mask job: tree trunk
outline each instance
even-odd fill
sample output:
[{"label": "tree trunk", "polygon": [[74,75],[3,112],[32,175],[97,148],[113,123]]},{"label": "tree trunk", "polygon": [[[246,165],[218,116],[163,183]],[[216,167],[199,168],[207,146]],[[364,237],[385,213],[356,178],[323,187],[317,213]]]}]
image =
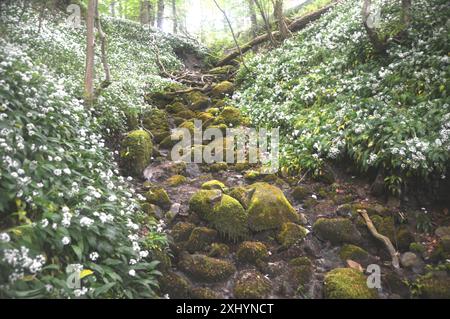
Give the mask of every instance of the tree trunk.
[{"label": "tree trunk", "polygon": [[257,27],[258,29],[257,17],[255,7],[253,0],[247,0],[248,7],[250,19],[251,21],[251,28],[252,36],[255,37],[257,36]]},{"label": "tree trunk", "polygon": [[155,8],[153,3],[149,2],[149,22],[150,26],[152,26],[153,27],[155,23],[156,18],[155,15]]},{"label": "tree trunk", "polygon": [[178,33],[178,22],[177,11],[176,0],[172,0],[172,10],[173,28],[173,33],[176,34]]},{"label": "tree trunk", "polygon": [[87,18],[86,22],[87,32],[86,61],[85,78],[85,100],[87,105],[92,105],[94,98],[94,62],[95,47],[94,26],[95,20],[96,0],[88,0]]},{"label": "tree trunk", "polygon": [[111,81],[110,68],[108,63],[107,52],[107,42],[105,33],[103,31],[101,23],[100,16],[98,8],[98,0],[94,2],[96,2],[96,10],[95,12],[97,28],[101,44],[101,59],[105,74],[105,79],[101,86],[103,88],[105,88],[110,85]]},{"label": "tree trunk", "polygon": [[149,8],[150,4],[148,0],[144,0],[140,2],[140,21],[142,25],[148,25],[150,21],[149,12]]},{"label": "tree trunk", "polygon": [[362,11],[363,24],[368,36],[369,40],[372,44],[376,52],[381,55],[386,55],[386,41],[380,37],[373,24],[373,21],[371,21],[371,14],[372,0],[364,0]]},{"label": "tree trunk", "polygon": [[411,11],[412,1],[410,0],[402,0],[402,20],[405,27],[406,28],[408,28],[410,24],[411,20]]},{"label": "tree trunk", "polygon": [[274,5],[274,16],[276,19],[278,24],[278,28],[280,32],[281,36],[283,40],[289,37],[290,33],[290,32],[286,24],[286,23],[283,11],[283,0],[275,0]]},{"label": "tree trunk", "polygon": [[264,22],[265,27],[269,41],[274,45],[276,44],[276,42],[273,36],[270,24],[262,6],[259,0],[253,0],[260,13],[262,18]]},{"label": "tree trunk", "polygon": [[110,4],[110,13],[112,17],[115,17],[116,15],[116,8],[115,10],[116,1],[112,1]]},{"label": "tree trunk", "polygon": [[157,17],[157,27],[160,29],[164,28],[163,27],[164,13],[165,5],[164,0],[158,0]]}]

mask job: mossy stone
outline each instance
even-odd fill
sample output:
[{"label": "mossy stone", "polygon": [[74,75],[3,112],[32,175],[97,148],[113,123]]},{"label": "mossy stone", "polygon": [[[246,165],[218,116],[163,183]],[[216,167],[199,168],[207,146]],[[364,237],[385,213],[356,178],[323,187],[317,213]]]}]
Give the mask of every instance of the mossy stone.
[{"label": "mossy stone", "polygon": [[228,106],[226,106],[219,115],[214,122],[214,124],[225,124],[229,127],[235,127],[241,124],[241,113],[239,109],[234,107]]},{"label": "mossy stone", "polygon": [[217,257],[215,258],[225,257],[229,255],[230,253],[230,249],[228,245],[221,243],[212,243],[208,254],[209,257]]},{"label": "mossy stone", "polygon": [[271,282],[260,273],[256,271],[244,271],[239,274],[234,286],[234,294],[235,298],[240,299],[262,299],[267,297],[271,290]]},{"label": "mossy stone", "polygon": [[245,241],[239,247],[236,256],[240,262],[253,264],[259,260],[262,260],[269,256],[268,250],[265,244],[261,242]]},{"label": "mossy stone", "polygon": [[166,109],[167,112],[173,114],[175,114],[186,111],[190,111],[183,103],[179,102],[176,102],[172,104],[167,106]]},{"label": "mossy stone", "polygon": [[152,109],[147,111],[143,115],[143,120],[142,122],[144,127],[151,132],[156,143],[160,143],[165,138],[170,135],[170,129],[168,117],[166,112],[161,110],[156,109]]},{"label": "mossy stone", "polygon": [[351,243],[356,244],[360,241],[361,237],[360,233],[349,219],[343,218],[320,218],[313,224],[313,230],[319,238],[330,241],[333,245],[344,243]]},{"label": "mossy stone", "polygon": [[212,289],[204,287],[197,287],[192,289],[191,290],[190,295],[192,299],[206,300],[221,299],[220,295]]},{"label": "mossy stone", "polygon": [[298,186],[294,188],[292,192],[292,196],[296,201],[300,202],[306,199],[310,193],[305,186]]},{"label": "mossy stone", "polygon": [[244,174],[244,178],[250,181],[256,181],[259,177],[260,179],[261,173],[259,171],[251,170],[249,171],[248,171]]},{"label": "mossy stone", "polygon": [[168,150],[175,146],[181,139],[176,139],[172,138],[172,135],[169,135],[162,140],[159,145],[161,149],[165,149]]},{"label": "mossy stone", "polygon": [[295,244],[301,241],[305,238],[308,233],[308,230],[301,226],[291,222],[287,222],[289,223],[285,223],[281,226],[281,230],[277,237],[278,242],[284,247],[290,247]]},{"label": "mossy stone", "polygon": [[282,191],[276,187],[266,183],[255,183],[247,188],[253,193],[249,201],[248,209],[249,227],[254,231],[261,231],[280,228],[283,223],[288,222],[298,222],[299,218],[297,213],[286,198]]},{"label": "mossy stone", "polygon": [[213,95],[212,96],[220,98],[225,96],[233,93],[235,88],[233,83],[232,83],[228,81],[224,81],[214,86],[211,93]]},{"label": "mossy stone", "polygon": [[221,162],[217,163],[214,163],[209,165],[209,170],[212,172],[218,172],[225,171],[229,168],[228,167],[227,163]]},{"label": "mossy stone", "polygon": [[179,242],[186,241],[188,240],[195,226],[194,224],[187,222],[180,222],[175,225],[174,226],[171,231],[171,235],[173,238],[175,242]]},{"label": "mossy stone", "polygon": [[290,282],[293,283],[298,291],[303,292],[305,287],[311,280],[314,273],[314,269],[312,263],[309,258],[305,257],[298,257],[293,259],[288,263],[291,267],[289,274],[290,274]]},{"label": "mossy stone", "polygon": [[145,195],[146,198],[149,203],[156,205],[164,209],[165,210],[169,210],[171,206],[171,201],[166,191],[161,187],[154,187],[148,191]]},{"label": "mossy stone", "polygon": [[324,297],[328,299],[377,299],[377,293],[375,289],[368,288],[367,279],[362,273],[357,270],[350,268],[338,268],[329,272],[325,275],[324,286]]},{"label": "mossy stone", "polygon": [[359,263],[363,263],[366,262],[369,256],[368,252],[362,248],[358,246],[350,244],[347,244],[342,247],[339,254],[340,258],[344,261],[351,260],[355,261]]},{"label": "mossy stone", "polygon": [[227,261],[209,257],[202,255],[185,255],[180,262],[179,265],[181,269],[194,279],[205,282],[218,282],[223,281],[229,278],[236,270],[235,266],[231,263]]},{"label": "mossy stone", "polygon": [[193,195],[190,200],[189,203],[190,210],[198,214],[200,218],[207,220],[209,219],[209,216],[212,212],[216,203],[220,201],[222,197],[222,191],[218,190],[200,190]]},{"label": "mossy stone", "polygon": [[442,272],[435,271],[437,272],[432,271],[423,276],[419,277],[414,284],[419,288],[415,293],[418,297],[426,299],[450,299],[450,277]]},{"label": "mossy stone", "polygon": [[152,104],[153,104],[159,107],[164,107],[174,101],[174,95],[167,94],[166,92],[156,92],[146,96],[146,100]]},{"label": "mossy stone", "polygon": [[190,120],[195,118],[196,116],[195,112],[192,111],[188,109],[177,113],[176,116],[177,117],[182,118],[186,120]]},{"label": "mossy stone", "polygon": [[173,272],[167,272],[162,275],[159,279],[159,283],[162,294],[168,294],[170,298],[177,299],[185,299],[189,298],[190,285],[189,285],[188,281],[181,276]]},{"label": "mossy stone", "polygon": [[411,251],[419,254],[419,255],[424,253],[426,252],[426,248],[423,244],[416,242],[410,244],[409,249]]},{"label": "mossy stone", "polygon": [[318,200],[314,198],[310,197],[305,200],[303,204],[303,208],[308,209],[314,208],[318,204]]},{"label": "mossy stone", "polygon": [[150,134],[143,130],[138,130],[128,133],[122,142],[120,155],[121,161],[121,165],[127,173],[131,175],[131,176],[140,177],[147,166],[150,164],[153,150],[153,145]]},{"label": "mossy stone", "polygon": [[207,190],[212,190],[214,189],[224,191],[226,188],[225,184],[217,180],[212,180],[207,182],[206,182],[202,184],[201,188]]},{"label": "mossy stone", "polygon": [[396,227],[393,217],[384,217],[377,215],[373,215],[371,218],[374,225],[380,234],[387,236],[391,241],[401,251],[409,249],[409,245],[414,242],[414,238],[410,231],[408,230],[407,226],[403,225]]},{"label": "mossy stone", "polygon": [[207,127],[209,124],[213,122],[215,118],[211,113],[205,112],[201,112],[195,115],[196,120],[197,119],[201,121],[202,121],[202,125],[203,127]]},{"label": "mossy stone", "polygon": [[198,110],[205,109],[209,106],[210,102],[209,98],[205,95],[200,92],[196,91],[188,94],[187,93],[186,99],[189,104],[189,108],[192,110],[196,111]]},{"label": "mossy stone", "polygon": [[172,176],[166,181],[168,185],[172,187],[176,187],[186,183],[187,182],[187,178],[185,176],[181,175],[175,175],[173,176]]},{"label": "mossy stone", "polygon": [[205,112],[206,112],[214,116],[216,116],[220,113],[220,109],[216,107],[210,107],[212,108],[208,108]]},{"label": "mossy stone", "polygon": [[217,235],[217,231],[209,228],[203,227],[195,227],[192,231],[186,244],[186,249],[192,253],[201,251],[205,250],[208,246],[216,240]]},{"label": "mossy stone", "polygon": [[251,192],[249,190],[242,186],[237,186],[239,187],[233,187],[227,194],[240,202],[244,209],[247,209],[249,202],[249,197],[251,194]]}]

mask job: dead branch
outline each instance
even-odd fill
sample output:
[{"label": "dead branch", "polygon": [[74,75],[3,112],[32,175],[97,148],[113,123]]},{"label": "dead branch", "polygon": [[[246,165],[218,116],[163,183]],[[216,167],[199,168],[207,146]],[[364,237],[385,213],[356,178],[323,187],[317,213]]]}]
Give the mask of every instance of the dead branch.
[{"label": "dead branch", "polygon": [[366,210],[358,210],[358,213],[361,215],[365,222],[369,230],[374,237],[383,243],[390,254],[392,259],[392,264],[395,269],[400,269],[400,265],[398,256],[398,252],[395,249],[389,238],[385,236],[380,234],[375,227]]}]

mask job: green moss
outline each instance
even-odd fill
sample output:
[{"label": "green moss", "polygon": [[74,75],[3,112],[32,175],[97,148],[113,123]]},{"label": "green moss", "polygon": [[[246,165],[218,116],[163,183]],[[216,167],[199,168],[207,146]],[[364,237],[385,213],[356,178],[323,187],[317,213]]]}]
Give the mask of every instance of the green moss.
[{"label": "green moss", "polygon": [[430,299],[450,299],[450,278],[448,275],[441,272],[430,272],[425,275],[420,277],[416,280],[414,284],[416,288],[414,292],[414,295],[421,298]]},{"label": "green moss", "polygon": [[158,266],[157,264],[157,269],[160,271],[164,272],[169,270],[172,266],[171,259],[169,254],[166,250],[154,249],[151,252],[151,256],[152,260],[160,261],[159,262]]},{"label": "green moss", "polygon": [[247,162],[243,162],[245,163],[236,163],[234,166],[234,170],[236,170],[238,172],[242,172],[246,170],[250,167],[250,164]]},{"label": "green moss", "polygon": [[174,98],[174,96],[172,95],[170,95],[164,92],[156,92],[147,97],[146,95],[146,100],[152,104],[153,104],[159,107],[163,107],[173,102]]},{"label": "green moss", "polygon": [[211,113],[205,112],[200,112],[194,117],[197,118],[199,120],[203,121],[202,122],[203,127],[207,127],[211,123],[213,122],[215,118]]},{"label": "green moss", "polygon": [[222,123],[223,124],[211,125],[207,126],[207,129],[218,129],[224,134],[226,134],[227,128],[228,128],[226,124]]},{"label": "green moss", "polygon": [[344,261],[348,260],[352,260],[357,262],[359,263],[363,263],[368,259],[369,255],[367,251],[358,246],[347,244],[342,247],[339,254],[340,258]]},{"label": "green moss", "polygon": [[298,186],[293,189],[292,194],[293,197],[296,201],[300,202],[306,199],[310,193],[305,187],[301,186]]},{"label": "green moss", "polygon": [[217,236],[217,231],[204,227],[195,227],[192,231],[186,244],[186,249],[192,253],[205,250],[210,244],[214,242]]},{"label": "green moss", "polygon": [[145,196],[148,202],[152,204],[156,205],[164,209],[165,210],[169,210],[171,206],[171,202],[169,197],[167,193],[163,188],[159,187],[154,187],[146,193],[145,192]]},{"label": "green moss", "polygon": [[166,112],[161,110],[156,109],[152,109],[147,111],[143,115],[143,120],[142,122],[144,127],[151,132],[156,143],[160,143],[163,139],[170,135],[170,129],[168,117]]},{"label": "green moss", "polygon": [[173,114],[175,114],[186,111],[190,111],[183,103],[179,102],[176,102],[172,104],[167,106],[166,109],[167,112]]},{"label": "green moss", "polygon": [[220,110],[220,109],[215,107],[213,108],[209,108],[204,112],[206,112],[214,116],[217,116],[219,114]]},{"label": "green moss", "polygon": [[191,120],[187,121],[186,121],[182,123],[179,127],[179,128],[183,128],[188,130],[191,134],[191,136],[193,136],[195,128],[195,125],[193,121]]},{"label": "green moss", "polygon": [[209,257],[225,257],[229,255],[230,254],[230,250],[228,245],[221,243],[212,243],[211,246],[210,250],[208,254]]},{"label": "green moss", "polygon": [[298,257],[293,259],[288,263],[291,267],[290,272],[290,281],[296,288],[299,292],[303,292],[305,290],[305,286],[311,281],[314,271],[313,273],[314,268],[309,258],[305,257]]},{"label": "green moss", "polygon": [[198,288],[193,288],[190,293],[191,298],[194,299],[208,300],[217,299],[221,299],[220,295],[213,290],[209,288],[201,287],[196,287]]},{"label": "green moss", "polygon": [[213,97],[224,97],[225,95],[232,94],[234,91],[234,84],[228,81],[224,81],[214,86],[211,93]]},{"label": "green moss", "polygon": [[250,228],[255,231],[260,231],[280,228],[283,223],[288,222],[298,222],[299,218],[297,213],[286,198],[280,189],[267,183],[255,183],[247,188],[253,193],[249,201],[248,209],[249,225]]},{"label": "green moss", "polygon": [[244,178],[250,181],[256,181],[261,175],[259,171],[251,170],[249,171],[248,171],[244,174]]},{"label": "green moss", "polygon": [[325,218],[320,218],[313,224],[313,230],[321,239],[330,241],[332,244],[351,243],[358,243],[360,240],[360,235],[358,231],[351,221],[351,220],[343,218],[333,218],[329,219]]},{"label": "green moss", "polygon": [[229,168],[228,167],[227,163],[221,162],[217,163],[214,163],[209,165],[209,170],[212,172],[218,172],[225,171]]},{"label": "green moss", "polygon": [[267,297],[271,290],[271,282],[260,273],[255,271],[245,271],[241,273],[240,272],[239,277],[235,283],[234,288],[234,294],[235,298],[240,299],[262,299]]},{"label": "green moss", "polygon": [[193,196],[190,200],[189,203],[190,210],[196,213],[203,219],[208,220],[208,216],[212,213],[215,203],[221,200],[222,196],[222,192],[219,190],[201,190],[196,193]]},{"label": "green moss", "polygon": [[188,94],[187,93],[186,99],[189,104],[189,108],[192,110],[198,110],[205,109],[209,106],[210,102],[209,98],[200,92],[196,91]]},{"label": "green moss", "polygon": [[228,193],[228,195],[234,198],[240,202],[244,209],[247,209],[249,202],[249,198],[250,192],[245,187],[239,186],[231,189]]},{"label": "green moss", "polygon": [[324,282],[324,296],[328,299],[377,299],[377,293],[375,289],[368,288],[367,284],[367,280],[365,276],[357,270],[349,268],[339,268],[331,271],[326,274]]},{"label": "green moss", "polygon": [[409,249],[411,251],[420,254],[422,254],[426,252],[426,248],[423,244],[416,242],[410,244]]},{"label": "green moss", "polygon": [[303,204],[303,207],[306,209],[310,209],[316,206],[318,203],[317,199],[311,197],[307,199],[306,199]]},{"label": "green moss", "polygon": [[187,178],[185,176],[181,175],[175,175],[173,176],[172,176],[166,181],[169,186],[174,187],[179,186],[186,183],[187,182]]},{"label": "green moss", "polygon": [[179,264],[180,268],[193,278],[200,281],[207,282],[219,282],[228,279],[236,270],[233,264],[227,261],[209,257],[202,255],[194,255],[190,256],[185,255],[182,259]]},{"label": "green moss", "polygon": [[211,190],[215,189],[223,191],[225,191],[226,187],[222,182],[216,180],[213,180],[206,182],[202,184],[201,188],[207,190]]},{"label": "green moss", "polygon": [[278,242],[284,247],[289,247],[301,241],[305,238],[308,233],[308,230],[301,226],[291,222],[287,222],[289,223],[284,223],[281,228],[281,230],[277,237]]},{"label": "green moss", "polygon": [[153,150],[153,146],[150,135],[149,133],[143,130],[138,130],[128,133],[122,142],[120,155],[121,161],[121,165],[126,172],[127,173],[133,176],[140,177],[145,168],[150,164],[152,154]]},{"label": "green moss", "polygon": [[173,272],[168,272],[163,274],[159,279],[160,289],[163,294],[168,294],[170,298],[177,299],[185,299],[189,298],[189,294],[190,286],[187,280],[177,274]]},{"label": "green moss", "polygon": [[215,124],[225,124],[230,127],[235,127],[241,124],[242,119],[240,110],[237,108],[228,106],[224,108],[220,114],[216,119],[214,123]]},{"label": "green moss", "polygon": [[173,227],[171,231],[171,235],[173,238],[175,242],[179,242],[186,241],[188,240],[195,226],[194,224],[186,222],[179,222]]},{"label": "green moss", "polygon": [[172,137],[173,136],[169,135],[162,140],[159,145],[161,149],[170,149],[178,143],[181,139],[172,139]]},{"label": "green moss", "polygon": [[180,118],[182,118],[188,120],[194,119],[196,116],[194,112],[188,109],[177,113],[176,116]]},{"label": "green moss", "polygon": [[382,217],[378,215],[372,215],[371,218],[374,225],[380,234],[387,236],[391,241],[399,250],[403,251],[408,249],[411,242],[414,242],[414,238],[410,231],[408,230],[407,226],[403,225],[396,227],[393,217]]},{"label": "green moss", "polygon": [[226,75],[232,72],[236,69],[235,68],[233,65],[224,65],[226,66],[217,67],[212,69],[208,71],[209,74],[222,75]]},{"label": "green moss", "polygon": [[258,260],[262,260],[269,256],[269,253],[266,245],[260,242],[244,241],[239,247],[236,256],[239,261],[245,263],[254,263],[258,261]]}]

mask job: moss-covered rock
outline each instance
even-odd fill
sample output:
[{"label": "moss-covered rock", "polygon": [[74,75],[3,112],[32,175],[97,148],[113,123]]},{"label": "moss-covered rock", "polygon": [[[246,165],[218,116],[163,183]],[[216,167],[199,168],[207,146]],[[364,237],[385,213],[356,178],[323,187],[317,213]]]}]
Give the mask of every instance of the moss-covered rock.
[{"label": "moss-covered rock", "polygon": [[298,222],[299,218],[297,213],[286,198],[280,189],[267,183],[255,183],[247,188],[253,193],[249,201],[248,209],[249,227],[255,231],[260,231],[280,228],[283,223],[288,222]]},{"label": "moss-covered rock", "polygon": [[233,187],[230,191],[229,189],[228,195],[234,198],[240,202],[244,209],[247,209],[249,202],[249,197],[251,194],[251,192],[249,190],[242,186],[237,186],[239,187]]},{"label": "moss-covered rock", "polygon": [[169,135],[166,137],[160,142],[159,146],[162,150],[163,149],[169,150],[174,146],[180,141],[181,141],[181,138],[173,138],[172,135]]},{"label": "moss-covered rock", "polygon": [[349,268],[339,268],[331,271],[326,274],[324,282],[324,297],[328,299],[377,299],[377,293],[375,289],[368,288],[367,283],[367,278],[362,273],[357,270]]},{"label": "moss-covered rock", "polygon": [[155,92],[145,97],[146,101],[153,105],[154,105],[160,108],[164,107],[174,101],[174,95],[172,94],[167,94],[167,92]]},{"label": "moss-covered rock", "polygon": [[189,298],[190,285],[186,279],[179,275],[173,272],[165,272],[159,279],[159,283],[162,294],[168,294],[170,298],[177,299],[185,299]]},{"label": "moss-covered rock", "polygon": [[187,222],[180,222],[175,225],[174,226],[171,231],[171,235],[175,242],[179,242],[186,241],[188,240],[195,226],[194,224]]},{"label": "moss-covered rock", "polygon": [[239,109],[235,107],[227,106],[222,111],[219,116],[215,119],[214,124],[225,124],[229,127],[235,127],[241,124],[242,119],[240,110]]},{"label": "moss-covered rock", "polygon": [[143,114],[143,118],[142,122],[145,129],[149,130],[151,132],[156,143],[160,143],[165,138],[170,135],[170,129],[168,117],[166,112],[161,110],[156,109],[152,109],[147,111]]},{"label": "moss-covered rock", "polygon": [[192,197],[189,204],[191,210],[195,212],[203,219],[209,222],[211,226],[227,237],[234,240],[247,237],[248,233],[247,222],[247,215],[243,207],[238,201],[231,197],[222,193],[220,190],[200,190]]},{"label": "moss-covered rock", "polygon": [[234,294],[235,298],[240,299],[262,299],[267,297],[271,290],[271,282],[260,273],[256,271],[244,271],[239,274],[234,286]]},{"label": "moss-covered rock", "polygon": [[143,130],[137,130],[129,133],[127,135],[122,142],[120,155],[121,161],[120,160],[121,165],[126,172],[132,176],[140,177],[145,168],[149,165],[151,160],[153,149],[153,145],[150,134]]},{"label": "moss-covered rock", "polygon": [[221,299],[221,297],[218,293],[213,290],[209,288],[203,287],[199,287],[191,289],[190,295],[192,299],[208,300],[217,299]]},{"label": "moss-covered rock", "polygon": [[292,196],[296,201],[300,202],[306,199],[310,194],[310,193],[306,187],[302,186],[298,186],[294,188],[292,192]]},{"label": "moss-covered rock", "polygon": [[407,227],[406,225],[396,226],[393,217],[384,217],[377,215],[372,215],[371,218],[374,225],[380,234],[387,236],[391,241],[399,250],[403,251],[408,249],[410,244],[414,241],[414,237]]},{"label": "moss-covered rock", "polygon": [[205,112],[198,112],[200,113],[196,114],[195,118],[201,121],[202,121],[202,126],[205,127],[209,126],[214,120],[215,118],[211,113]]},{"label": "moss-covered rock", "polygon": [[319,203],[317,199],[312,197],[310,197],[305,200],[304,199],[303,208],[308,209],[314,208],[314,207],[318,205],[318,203]]},{"label": "moss-covered rock", "polygon": [[190,111],[183,103],[179,102],[176,102],[172,104],[167,106],[165,109],[168,113],[173,114],[175,114],[186,111]]},{"label": "moss-covered rock", "polygon": [[214,116],[215,116],[219,115],[220,111],[220,109],[216,107],[210,107],[212,108],[208,108],[205,112],[206,112]]},{"label": "moss-covered rock", "polygon": [[190,109],[195,111],[208,108],[208,107],[210,103],[210,99],[205,95],[200,92],[196,91],[195,91],[188,94],[187,93],[186,99],[189,104]]},{"label": "moss-covered rock", "polygon": [[344,261],[351,260],[355,261],[359,263],[364,263],[368,260],[369,256],[368,252],[362,248],[358,246],[350,244],[347,244],[342,247],[339,254],[340,258]]},{"label": "moss-covered rock", "polygon": [[228,81],[224,81],[214,86],[211,93],[212,95],[213,96],[218,98],[223,97],[227,95],[229,95],[233,93],[235,88],[233,83],[232,83]]},{"label": "moss-covered rock", "polygon": [[164,209],[165,210],[169,210],[171,206],[171,201],[166,191],[161,187],[153,187],[144,195],[149,203],[156,205]]},{"label": "moss-covered rock", "polygon": [[418,242],[413,242],[415,243],[411,243],[409,247],[409,250],[420,255],[426,252],[426,246]]},{"label": "moss-covered rock", "polygon": [[313,271],[314,269],[312,263],[309,258],[305,257],[298,257],[291,260],[289,264],[291,268],[289,274],[290,282],[294,285],[296,290],[300,292],[304,292],[305,287],[311,280],[314,272]]},{"label": "moss-covered rock", "polygon": [[356,244],[360,241],[361,237],[360,233],[349,219],[343,218],[320,218],[313,224],[313,230],[317,236],[323,240],[327,240],[334,244],[351,243]]},{"label": "moss-covered rock", "polygon": [[238,260],[244,263],[249,263],[251,264],[257,262],[258,260],[262,260],[269,256],[268,250],[265,244],[260,242],[246,241],[239,246],[236,256]]},{"label": "moss-covered rock", "polygon": [[186,183],[187,182],[187,178],[185,176],[181,175],[175,175],[173,176],[172,176],[166,181],[168,185],[172,187],[176,187]]},{"label": "moss-covered rock", "polygon": [[289,223],[284,223],[281,228],[281,230],[277,237],[278,242],[284,247],[289,247],[301,241],[305,238],[308,233],[308,230],[301,226],[291,222],[287,222]]},{"label": "moss-covered rock", "polygon": [[212,180],[207,182],[206,182],[202,184],[201,188],[207,190],[215,190],[213,189],[224,191],[226,188],[225,184],[217,180]]},{"label": "moss-covered rock", "polygon": [[250,181],[255,181],[261,177],[261,173],[259,171],[253,170],[249,170],[244,174],[244,178]]},{"label": "moss-covered rock", "polygon": [[177,113],[176,116],[177,117],[182,118],[186,120],[190,120],[195,118],[196,116],[195,112],[192,112],[194,111],[188,109]]},{"label": "moss-covered rock", "polygon": [[180,262],[179,265],[181,269],[194,279],[205,282],[219,282],[228,279],[236,270],[234,265],[227,261],[209,257],[202,255],[185,255]]},{"label": "moss-covered rock", "polygon": [[186,244],[186,249],[191,253],[203,251],[212,243],[216,240],[217,235],[217,231],[204,227],[195,227],[192,231]]},{"label": "moss-covered rock", "polygon": [[230,253],[230,249],[228,245],[221,243],[212,243],[208,254],[209,257],[214,257],[219,258],[228,256]]},{"label": "moss-covered rock", "polygon": [[228,168],[228,164],[224,162],[220,162],[218,163],[214,163],[209,165],[209,168],[210,172],[217,172],[226,171]]},{"label": "moss-covered rock", "polygon": [[192,138],[194,135],[195,125],[193,121],[191,120],[190,120],[182,123],[179,127],[180,128],[187,129],[190,133]]},{"label": "moss-covered rock", "polygon": [[414,291],[414,295],[421,298],[430,299],[450,299],[450,277],[445,272],[439,271],[432,271],[418,278],[414,283],[414,285],[416,288]]}]

